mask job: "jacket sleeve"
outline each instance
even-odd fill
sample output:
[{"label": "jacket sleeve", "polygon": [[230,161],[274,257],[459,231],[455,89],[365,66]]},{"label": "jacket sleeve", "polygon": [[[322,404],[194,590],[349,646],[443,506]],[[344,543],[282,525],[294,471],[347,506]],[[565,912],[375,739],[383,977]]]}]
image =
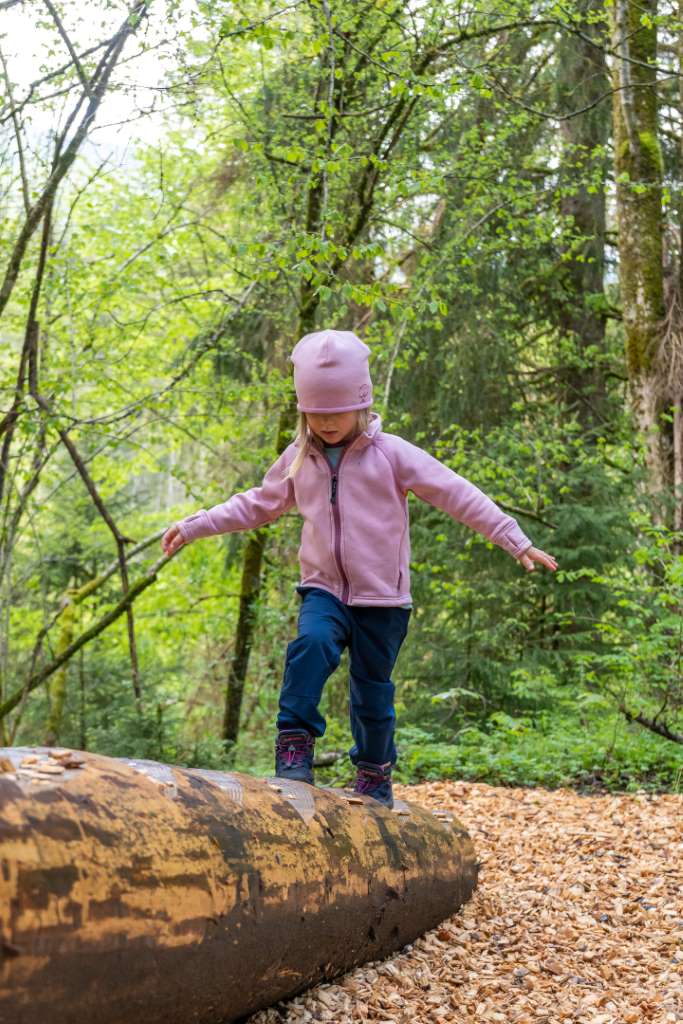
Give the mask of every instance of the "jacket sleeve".
[{"label": "jacket sleeve", "polygon": [[201,509],[176,523],[185,542],[212,535],[251,529],[270,523],[294,506],[295,502],[293,483],[291,479],[285,480],[283,477],[290,460],[288,447],[266,473],[261,485],[236,494],[224,502],[216,505],[207,510]]},{"label": "jacket sleeve", "polygon": [[401,438],[394,437],[391,448],[392,462],[397,480],[404,492],[409,490],[422,500],[444,511],[454,519],[477,531],[516,558],[532,545],[532,541],[525,535],[514,518],[506,514],[483,492],[475,485],[455,472],[422,449]]}]

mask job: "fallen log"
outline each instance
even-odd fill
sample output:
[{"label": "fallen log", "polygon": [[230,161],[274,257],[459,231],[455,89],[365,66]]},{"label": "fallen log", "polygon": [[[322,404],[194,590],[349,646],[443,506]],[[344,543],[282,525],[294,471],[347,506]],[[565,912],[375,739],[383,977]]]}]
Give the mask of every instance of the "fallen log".
[{"label": "fallen log", "polygon": [[471,840],[455,818],[398,801],[393,811],[367,797],[297,783],[44,748],[0,748],[0,1023],[5,1024],[226,1024],[367,961],[387,956],[456,911],[476,886],[477,865]]}]

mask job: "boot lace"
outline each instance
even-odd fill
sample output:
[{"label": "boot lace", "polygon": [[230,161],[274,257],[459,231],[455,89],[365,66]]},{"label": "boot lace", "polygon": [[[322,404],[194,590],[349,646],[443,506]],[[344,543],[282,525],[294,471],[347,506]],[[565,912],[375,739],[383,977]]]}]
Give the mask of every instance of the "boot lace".
[{"label": "boot lace", "polygon": [[285,767],[302,767],[305,763],[311,749],[311,738],[305,734],[301,733],[283,737],[279,737],[277,743],[277,750],[278,756],[284,758]]},{"label": "boot lace", "polygon": [[359,766],[357,769],[357,776],[355,786],[355,791],[361,794],[371,791],[383,782],[388,780],[389,777],[382,768],[373,769]]}]

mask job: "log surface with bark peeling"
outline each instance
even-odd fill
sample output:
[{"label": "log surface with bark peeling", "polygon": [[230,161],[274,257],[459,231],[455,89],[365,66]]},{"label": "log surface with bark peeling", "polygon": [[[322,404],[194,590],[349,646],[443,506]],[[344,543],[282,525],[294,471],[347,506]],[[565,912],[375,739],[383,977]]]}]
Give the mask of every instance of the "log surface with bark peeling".
[{"label": "log surface with bark peeling", "polygon": [[297,783],[47,748],[0,748],[0,1022],[16,1024],[93,1024],[139,1020],[149,1024],[214,1024],[234,1020],[361,963],[388,955],[455,912],[475,889],[477,868],[473,845],[460,823],[449,814],[432,813],[399,801],[393,811],[364,796]]}]

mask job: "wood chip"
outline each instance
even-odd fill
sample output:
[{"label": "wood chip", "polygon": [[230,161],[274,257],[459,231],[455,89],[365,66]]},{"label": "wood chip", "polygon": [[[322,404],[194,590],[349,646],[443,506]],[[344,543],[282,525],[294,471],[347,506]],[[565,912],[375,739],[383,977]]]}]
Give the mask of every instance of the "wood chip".
[{"label": "wood chip", "polygon": [[15,769],[10,759],[5,757],[0,757],[0,773],[13,773]]},{"label": "wood chip", "polygon": [[561,963],[556,960],[551,959],[544,962],[543,965],[544,969],[550,973],[557,976],[563,976],[568,973],[565,967]]},{"label": "wood chip", "polygon": [[39,774],[54,775],[63,774],[65,770],[64,765],[46,762],[45,763],[36,765],[35,769]]}]

